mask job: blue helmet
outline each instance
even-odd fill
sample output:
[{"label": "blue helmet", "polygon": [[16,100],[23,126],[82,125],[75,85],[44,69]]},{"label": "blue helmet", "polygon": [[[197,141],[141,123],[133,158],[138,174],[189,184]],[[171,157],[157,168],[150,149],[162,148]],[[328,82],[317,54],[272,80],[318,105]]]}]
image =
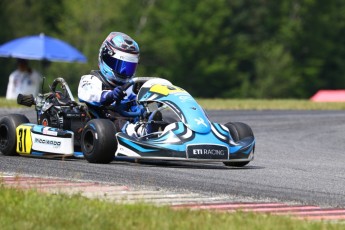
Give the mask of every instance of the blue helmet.
[{"label": "blue helmet", "polygon": [[99,53],[99,57],[98,62],[99,68],[105,78],[110,84],[114,86],[118,85],[122,85],[126,83],[134,76],[139,60],[139,46],[132,38],[125,34],[120,32],[111,32],[104,41],[101,46]]}]

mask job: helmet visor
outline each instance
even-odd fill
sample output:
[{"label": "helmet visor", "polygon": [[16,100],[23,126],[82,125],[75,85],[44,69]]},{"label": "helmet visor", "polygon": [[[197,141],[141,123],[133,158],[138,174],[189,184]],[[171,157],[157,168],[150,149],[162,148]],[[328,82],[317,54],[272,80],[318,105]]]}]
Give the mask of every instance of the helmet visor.
[{"label": "helmet visor", "polygon": [[[117,51],[117,54],[111,56],[109,55],[105,55],[103,59],[106,64],[111,68],[116,75],[119,75],[123,77],[131,77],[135,74],[138,63],[138,58],[137,56],[120,52],[123,54],[125,54],[125,56],[120,54]],[[129,58],[129,55],[133,56]]]}]

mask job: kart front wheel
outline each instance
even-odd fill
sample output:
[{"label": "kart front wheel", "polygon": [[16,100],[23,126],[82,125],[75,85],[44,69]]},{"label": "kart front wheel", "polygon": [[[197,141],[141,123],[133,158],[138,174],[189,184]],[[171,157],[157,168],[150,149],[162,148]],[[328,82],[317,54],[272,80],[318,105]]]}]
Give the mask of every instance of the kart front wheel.
[{"label": "kart front wheel", "polygon": [[19,114],[11,114],[1,118],[0,123],[0,151],[5,155],[9,156],[18,155],[16,151],[16,146],[17,142],[16,131],[17,126],[18,126],[23,123],[29,123],[29,121],[27,117],[23,115]]},{"label": "kart front wheel", "polygon": [[87,123],[83,130],[81,138],[81,148],[85,158],[88,162],[93,163],[110,163],[114,158],[115,152],[117,148],[117,141],[115,137],[116,131],[115,125],[112,121],[105,119],[93,119]]},{"label": "kart front wheel", "polygon": [[[236,142],[244,138],[249,137],[254,137],[253,131],[252,130],[250,126],[244,123],[238,122],[230,122],[224,125],[229,129],[230,134],[234,140]],[[239,162],[222,162],[227,166],[242,167],[248,164],[251,161],[243,161]]]}]

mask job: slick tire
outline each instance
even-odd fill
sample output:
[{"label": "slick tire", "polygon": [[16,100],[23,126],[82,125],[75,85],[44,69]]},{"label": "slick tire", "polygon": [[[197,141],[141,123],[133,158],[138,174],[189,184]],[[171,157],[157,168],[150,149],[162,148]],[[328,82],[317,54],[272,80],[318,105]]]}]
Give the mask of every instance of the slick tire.
[{"label": "slick tire", "polygon": [[105,119],[93,119],[86,124],[83,130],[81,138],[81,148],[85,158],[88,162],[93,163],[99,163],[103,164],[110,163],[114,158],[117,147],[117,141],[115,136],[116,130],[114,123],[112,121]]},{"label": "slick tire", "polygon": [[7,156],[11,156],[18,155],[16,151],[16,146],[17,142],[16,131],[17,126],[24,123],[29,123],[29,121],[27,117],[23,115],[19,114],[11,114],[6,116],[5,116],[0,119],[0,150],[3,154]]},{"label": "slick tire", "polygon": [[[236,142],[246,137],[253,137],[254,135],[252,130],[250,126],[244,123],[238,122],[230,122],[225,124],[225,125],[229,130],[229,131],[235,142]],[[245,161],[241,162],[222,162],[227,166],[242,167],[248,164],[251,161]]]}]

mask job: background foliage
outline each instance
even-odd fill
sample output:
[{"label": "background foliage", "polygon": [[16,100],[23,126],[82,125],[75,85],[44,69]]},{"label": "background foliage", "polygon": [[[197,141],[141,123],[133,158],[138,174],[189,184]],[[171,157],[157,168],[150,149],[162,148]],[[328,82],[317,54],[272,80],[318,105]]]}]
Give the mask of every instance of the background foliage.
[{"label": "background foliage", "polygon": [[[0,44],[18,37],[42,33],[67,41],[84,53],[88,60],[87,64],[53,62],[47,67],[43,69],[40,62],[32,60],[31,64],[45,75],[49,83],[53,78],[61,76],[65,78],[75,94],[81,75],[97,68],[98,49],[105,37],[112,31],[121,31],[127,33],[139,43],[141,51],[141,58],[137,76],[158,76],[166,78],[185,89],[196,97],[221,98],[308,98],[321,88],[334,89],[345,88],[345,27],[345,1],[341,0],[324,1],[320,0],[282,0],[278,1],[258,0],[188,0],[30,0],[0,0]],[[8,76],[15,67],[15,59],[0,58],[0,95],[5,95]]]}]

